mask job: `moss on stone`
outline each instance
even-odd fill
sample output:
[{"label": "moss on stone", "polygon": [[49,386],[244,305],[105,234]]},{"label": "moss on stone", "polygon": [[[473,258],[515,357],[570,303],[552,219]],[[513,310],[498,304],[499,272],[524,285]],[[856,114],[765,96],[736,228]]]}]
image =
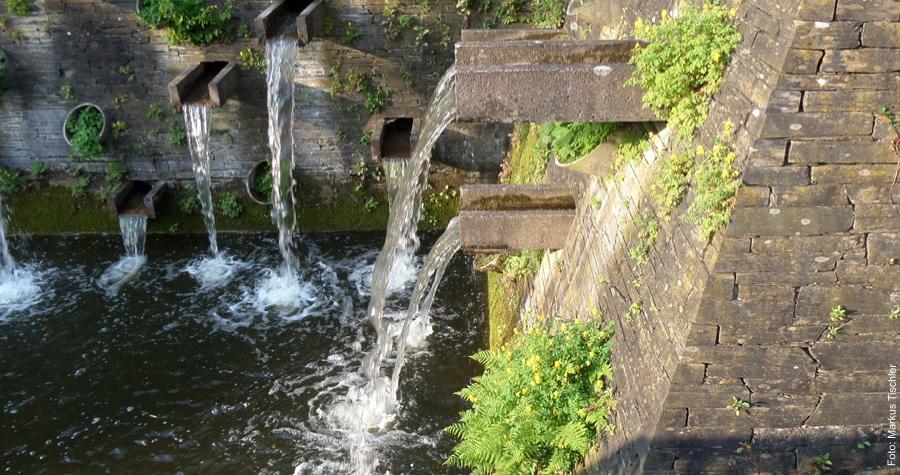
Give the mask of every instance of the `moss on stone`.
[{"label": "moss on stone", "polygon": [[504,278],[503,274],[496,272],[487,272],[488,315],[489,325],[489,348],[496,351],[513,336],[513,330],[518,324],[520,294],[519,289],[514,286],[508,286],[509,282]]},{"label": "moss on stone", "polygon": [[[9,207],[12,214],[11,231],[32,234],[92,233],[115,233],[119,232],[117,219],[109,213],[99,196],[90,192],[81,197],[73,197],[70,189],[62,186],[32,186],[8,198]],[[389,210],[385,198],[379,199],[379,205],[370,211],[356,195],[348,194],[336,198],[325,204],[318,200],[300,199],[297,208],[298,232],[361,231],[382,230],[386,228]],[[206,233],[200,213],[187,213],[180,209],[177,202],[184,192],[170,189],[158,211],[158,217],[148,223],[148,232]],[[229,218],[217,213],[216,218],[217,230],[225,232],[274,232],[268,206],[253,203],[245,198],[241,198],[246,207],[239,218]],[[423,229],[443,229],[458,212],[458,193],[445,194],[439,199],[426,199],[424,215],[430,217],[429,222],[420,224]],[[215,203],[220,194],[216,192]]]}]

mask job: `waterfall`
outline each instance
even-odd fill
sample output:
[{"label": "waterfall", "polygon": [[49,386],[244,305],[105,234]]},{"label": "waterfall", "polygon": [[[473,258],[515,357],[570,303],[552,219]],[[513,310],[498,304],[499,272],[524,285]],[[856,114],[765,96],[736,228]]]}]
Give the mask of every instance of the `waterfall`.
[{"label": "waterfall", "polygon": [[379,463],[373,443],[374,434],[386,429],[394,420],[397,401],[391,388],[391,379],[380,374],[383,360],[391,345],[391,338],[383,321],[384,308],[391,276],[395,271],[397,262],[411,261],[419,245],[416,230],[421,211],[422,197],[427,181],[431,151],[436,141],[455,116],[455,68],[450,68],[440,81],[422,123],[421,133],[411,158],[405,166],[390,207],[390,215],[385,243],[375,263],[370,301],[367,312],[370,321],[376,332],[376,343],[363,360],[362,367],[365,385],[350,387],[344,401],[333,407],[333,416],[348,428],[352,469],[355,474],[370,474]]},{"label": "waterfall", "polygon": [[444,130],[453,120],[455,113],[455,68],[451,67],[440,80],[423,120],[420,134],[411,158],[403,173],[396,195],[390,207],[390,214],[385,242],[376,262],[372,280],[372,287],[368,313],[369,319],[376,332],[376,344],[366,362],[364,371],[371,385],[378,378],[385,353],[391,344],[382,320],[390,275],[395,263],[399,259],[409,259],[417,250],[419,243],[416,231],[421,211],[422,197],[427,181],[430,158],[433,146]]},{"label": "waterfall", "polygon": [[400,374],[404,363],[408,335],[413,320],[418,316],[421,328],[430,328],[430,310],[443,275],[452,258],[460,248],[460,233],[458,223],[458,218],[453,218],[442,235],[431,249],[418,276],[399,338],[395,364],[391,381],[391,391],[395,398],[398,390]]},{"label": "waterfall", "polygon": [[146,232],[148,217],[141,215],[119,215],[119,223],[124,245],[126,252],[126,257],[143,257],[146,237]]},{"label": "waterfall", "polygon": [[125,255],[107,269],[97,280],[98,286],[106,290],[107,296],[115,296],[122,287],[137,276],[146,261],[144,251],[148,218],[143,215],[136,215],[120,214],[119,219],[119,224],[125,250]]},{"label": "waterfall", "polygon": [[210,166],[209,133],[209,107],[205,105],[189,104],[183,107],[184,118],[191,155],[198,196],[205,225],[208,230],[210,251],[213,257],[218,256],[219,252],[217,241],[214,212],[211,189]]},{"label": "waterfall", "polygon": [[272,218],[278,229],[278,237],[279,249],[283,258],[284,274],[294,275],[298,268],[298,259],[295,252],[293,240],[296,223],[293,190],[294,185],[293,172],[294,167],[293,150],[294,72],[296,59],[297,41],[281,38],[266,42],[266,51],[267,69],[266,73],[267,87],[267,102],[269,123],[268,136],[272,159],[273,188],[272,193]]}]

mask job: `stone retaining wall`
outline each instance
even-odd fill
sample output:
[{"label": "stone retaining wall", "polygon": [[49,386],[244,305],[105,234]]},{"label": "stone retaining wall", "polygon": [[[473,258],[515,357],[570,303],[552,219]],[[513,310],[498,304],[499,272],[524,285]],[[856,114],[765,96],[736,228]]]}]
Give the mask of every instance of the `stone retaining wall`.
[{"label": "stone retaining wall", "polygon": [[[636,221],[656,214],[649,193],[659,153],[647,153],[643,162],[626,168],[623,181],[605,182],[551,169],[550,178],[571,183],[582,191],[578,214],[564,249],[544,259],[525,305],[525,316],[610,319],[616,322],[615,382],[618,405],[615,415],[616,433],[606,438],[586,460],[584,473],[808,473],[813,456],[829,453],[836,471],[886,467],[888,368],[899,353],[900,321],[888,318],[892,308],[900,306],[899,206],[891,204],[888,191],[898,164],[887,142],[893,134],[875,111],[882,106],[897,108],[900,4],[896,1],[824,0],[793,2],[757,0],[737,2],[737,24],[744,38],[730,65],[721,91],[713,100],[710,118],[689,146],[703,144],[708,148],[727,119],[738,125],[732,147],[737,152],[744,180],[731,223],[708,244],[697,237],[697,228],[681,219],[684,202],[671,221],[661,221],[659,240],[650,251],[649,263],[637,266],[627,253],[638,242]],[[571,31],[608,33],[620,22],[599,15],[590,2],[580,2],[569,20]],[[846,306],[849,317],[833,340],[825,336],[832,306]],[[727,406],[734,396],[752,404],[739,417]],[[855,448],[864,439],[873,445],[866,450]]]},{"label": "stone retaining wall", "polygon": [[[29,2],[31,13],[23,18],[6,14],[6,31],[0,31],[0,48],[7,52],[15,66],[10,89],[0,94],[0,165],[27,171],[34,160],[44,161],[53,172],[71,170],[72,166],[61,129],[68,109],[85,100],[102,106],[110,121],[123,120],[129,128],[120,141],[109,146],[106,158],[82,165],[86,171],[101,172],[107,163],[121,156],[135,178],[187,179],[192,176],[187,146],[167,144],[167,131],[173,121],[182,122],[180,113],[169,111],[166,84],[187,66],[202,60],[235,60],[239,52],[251,45],[251,40],[237,37],[233,44],[200,47],[167,45],[162,33],[138,24],[134,1],[38,0]],[[361,103],[364,95],[354,92],[330,97],[332,67],[340,63],[343,77],[353,70],[374,75],[375,81],[391,91],[391,105],[398,107],[426,106],[432,89],[445,68],[452,62],[452,42],[458,40],[463,21],[452,0],[434,1],[424,18],[431,30],[428,48],[417,48],[411,30],[395,41],[384,38],[383,1],[333,0],[324,5],[333,31],[318,38],[298,52],[295,105],[295,155],[299,176],[322,185],[327,195],[346,189],[354,165],[361,157],[369,161],[369,148],[359,143],[364,131],[372,129],[375,117],[370,117]],[[222,108],[212,113],[213,177],[219,181],[244,177],[255,162],[268,157],[265,77],[258,70],[241,71],[239,92]],[[436,160],[467,168],[470,174],[436,167],[436,181],[479,181],[497,170],[508,141],[506,126],[469,126],[452,127],[436,147]],[[270,3],[253,0],[235,4],[235,26],[247,24]],[[340,43],[349,21],[360,31],[360,37],[352,46]],[[166,112],[162,121],[146,117],[151,106],[161,106]],[[65,100],[59,90],[64,85],[71,85],[75,100]],[[133,81],[117,69],[126,65],[134,71]],[[401,10],[416,15],[417,6],[405,5]]]}]

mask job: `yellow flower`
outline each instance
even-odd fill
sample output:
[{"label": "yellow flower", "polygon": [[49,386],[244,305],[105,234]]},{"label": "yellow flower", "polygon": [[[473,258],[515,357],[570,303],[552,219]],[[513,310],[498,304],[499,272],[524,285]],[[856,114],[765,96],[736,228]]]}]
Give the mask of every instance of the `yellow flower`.
[{"label": "yellow flower", "polygon": [[530,404],[526,406],[526,412],[527,414],[531,414],[532,410],[532,406]]},{"label": "yellow flower", "polygon": [[586,360],[585,362],[585,366],[589,366],[591,365],[591,361],[590,360]]},{"label": "yellow flower", "polygon": [[558,398],[560,395],[559,391],[553,391],[552,395],[553,395],[554,398]]},{"label": "yellow flower", "polygon": [[702,145],[698,145],[695,151],[696,155],[701,155],[705,154],[705,149]]},{"label": "yellow flower", "polygon": [[589,354],[590,357],[595,357],[596,355],[597,354],[593,351],[590,351]]},{"label": "yellow flower", "polygon": [[554,368],[558,368],[561,367],[562,363],[560,360],[556,360],[554,363]]}]

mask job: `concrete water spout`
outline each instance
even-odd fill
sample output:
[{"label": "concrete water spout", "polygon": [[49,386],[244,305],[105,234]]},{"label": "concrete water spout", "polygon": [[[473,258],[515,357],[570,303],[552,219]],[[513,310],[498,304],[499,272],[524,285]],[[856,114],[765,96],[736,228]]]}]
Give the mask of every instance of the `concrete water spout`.
[{"label": "concrete water spout", "polygon": [[238,74],[239,69],[236,63],[225,61],[204,61],[187,68],[169,83],[168,87],[170,100],[179,108],[187,104],[203,104],[212,107],[220,107],[237,91],[239,79]]},{"label": "concrete water spout", "polygon": [[541,184],[537,185],[466,185],[460,188],[460,207],[459,218],[461,249],[471,253],[507,253],[530,249],[561,249],[574,220],[576,207],[574,195],[571,189],[557,185]]},{"label": "concrete water spout", "polygon": [[389,109],[376,118],[372,130],[371,153],[374,161],[397,159],[406,159],[410,158],[417,142],[420,128],[422,111],[417,108]]},{"label": "concrete water spout", "polygon": [[151,219],[156,218],[161,204],[166,187],[166,183],[161,181],[153,184],[143,181],[131,180],[120,186],[107,200],[107,210],[114,215],[130,215],[145,216]]},{"label": "concrete water spout", "polygon": [[535,32],[531,30],[492,30],[475,32],[465,31],[455,49],[457,73],[457,121],[515,122],[520,121],[546,122],[560,121],[643,122],[659,120],[654,114],[642,107],[643,90],[625,85],[635,69],[629,62],[638,40],[582,40],[560,39],[559,34]]},{"label": "concrete water spout", "polygon": [[307,44],[314,35],[317,28],[321,23],[324,10],[322,6],[323,0],[280,0],[273,3],[254,19],[254,28],[259,45],[264,45],[268,39],[272,39],[280,37],[291,38],[296,38],[300,47]]}]

